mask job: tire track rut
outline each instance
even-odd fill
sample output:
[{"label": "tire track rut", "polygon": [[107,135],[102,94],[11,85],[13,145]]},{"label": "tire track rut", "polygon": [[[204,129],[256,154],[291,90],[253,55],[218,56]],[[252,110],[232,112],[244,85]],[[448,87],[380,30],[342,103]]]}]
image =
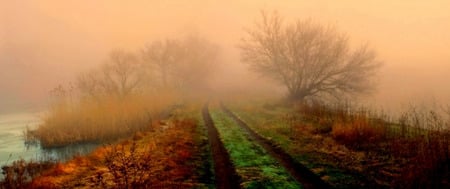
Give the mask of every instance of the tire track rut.
[{"label": "tire track rut", "polygon": [[326,183],[318,176],[311,171],[303,165],[294,160],[294,159],[281,148],[277,146],[271,142],[255,132],[243,121],[228,109],[221,103],[221,107],[225,114],[232,118],[236,123],[248,133],[250,138],[255,141],[260,145],[286,169],[291,175],[294,178],[300,183],[301,183],[304,188],[309,189],[326,189],[332,187]]},{"label": "tire track rut", "polygon": [[240,188],[240,177],[238,176],[230,159],[230,157],[221,140],[220,139],[219,134],[209,113],[208,106],[207,102],[202,109],[202,114],[207,130],[209,143],[211,148],[214,165],[216,185],[217,189],[236,189]]}]

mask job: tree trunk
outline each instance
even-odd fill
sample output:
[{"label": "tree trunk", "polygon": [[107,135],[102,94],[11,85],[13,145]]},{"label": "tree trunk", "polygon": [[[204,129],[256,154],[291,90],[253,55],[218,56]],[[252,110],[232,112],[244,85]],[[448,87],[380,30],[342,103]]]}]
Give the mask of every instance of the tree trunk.
[{"label": "tree trunk", "polygon": [[305,101],[306,95],[304,93],[300,92],[295,92],[297,93],[291,92],[290,92],[287,98],[288,103],[295,103],[293,104],[303,103]]}]

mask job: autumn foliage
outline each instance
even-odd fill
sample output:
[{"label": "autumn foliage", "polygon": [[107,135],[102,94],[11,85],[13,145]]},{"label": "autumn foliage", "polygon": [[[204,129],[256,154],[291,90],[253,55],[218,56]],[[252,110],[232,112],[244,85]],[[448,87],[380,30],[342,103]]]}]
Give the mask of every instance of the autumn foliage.
[{"label": "autumn foliage", "polygon": [[151,132],[139,132],[129,139],[123,141],[118,144],[108,145],[98,149],[86,157],[78,157],[64,164],[58,164],[53,168],[42,175],[36,178],[31,182],[30,187],[39,188],[48,188],[54,187],[59,188],[88,187],[111,188],[179,188],[192,187],[200,184],[199,177],[195,170],[198,170],[200,165],[195,163],[199,160],[200,149],[196,145],[196,137],[197,120],[190,118],[181,118],[157,125],[155,131]]}]

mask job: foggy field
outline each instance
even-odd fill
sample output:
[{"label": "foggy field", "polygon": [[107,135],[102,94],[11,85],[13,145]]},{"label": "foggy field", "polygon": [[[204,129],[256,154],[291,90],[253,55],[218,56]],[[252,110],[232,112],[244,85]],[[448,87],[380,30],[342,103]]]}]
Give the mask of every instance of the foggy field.
[{"label": "foggy field", "polygon": [[138,1],[126,2],[113,0],[61,2],[48,0],[36,1],[0,1],[0,189],[19,188],[250,188],[450,188],[450,88],[448,84],[450,73],[450,3],[442,0],[397,2],[389,1],[279,1],[265,0],[227,1]]}]

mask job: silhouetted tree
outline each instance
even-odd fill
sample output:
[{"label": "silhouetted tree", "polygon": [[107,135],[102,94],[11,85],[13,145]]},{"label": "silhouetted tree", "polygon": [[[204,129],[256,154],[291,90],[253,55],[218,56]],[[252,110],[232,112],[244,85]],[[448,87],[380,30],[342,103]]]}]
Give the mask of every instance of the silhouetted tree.
[{"label": "silhouetted tree", "polygon": [[212,43],[204,39],[197,37],[192,36],[179,40],[175,40],[155,41],[146,46],[142,51],[142,56],[144,63],[158,79],[163,87],[183,89],[204,88],[207,84],[208,77],[212,75],[212,68],[217,59],[218,51],[218,47]]},{"label": "silhouetted tree", "polygon": [[179,41],[173,40],[166,40],[164,41],[155,41],[151,43],[144,47],[142,51],[142,56],[144,63],[146,63],[149,68],[151,75],[155,75],[160,82],[163,87],[168,87],[169,83],[173,83],[173,78],[177,74],[175,69],[179,63],[184,57],[184,52]]},{"label": "silhouetted tree", "polygon": [[240,47],[242,51],[242,57],[243,61],[249,64],[251,69],[265,76],[272,78],[281,83],[286,87],[289,93],[289,100],[302,101],[306,99],[314,99],[318,97],[326,97],[331,96],[337,98],[347,95],[351,95],[358,94],[370,91],[374,86],[371,82],[371,78],[376,72],[380,64],[376,59],[374,52],[366,45],[350,50],[348,38],[345,34],[339,33],[334,27],[325,27],[310,20],[303,21],[299,20],[292,24],[287,25],[283,25],[282,20],[277,13],[269,14],[262,12],[262,20],[256,23],[255,27],[249,30],[247,37],[243,39]]},{"label": "silhouetted tree", "polygon": [[115,95],[122,98],[130,94],[139,90],[143,81],[143,75],[140,71],[140,64],[134,54],[121,50],[113,50],[110,54],[105,64],[98,70],[96,70],[80,75],[77,81],[77,85],[82,94],[90,96],[107,95]]}]

